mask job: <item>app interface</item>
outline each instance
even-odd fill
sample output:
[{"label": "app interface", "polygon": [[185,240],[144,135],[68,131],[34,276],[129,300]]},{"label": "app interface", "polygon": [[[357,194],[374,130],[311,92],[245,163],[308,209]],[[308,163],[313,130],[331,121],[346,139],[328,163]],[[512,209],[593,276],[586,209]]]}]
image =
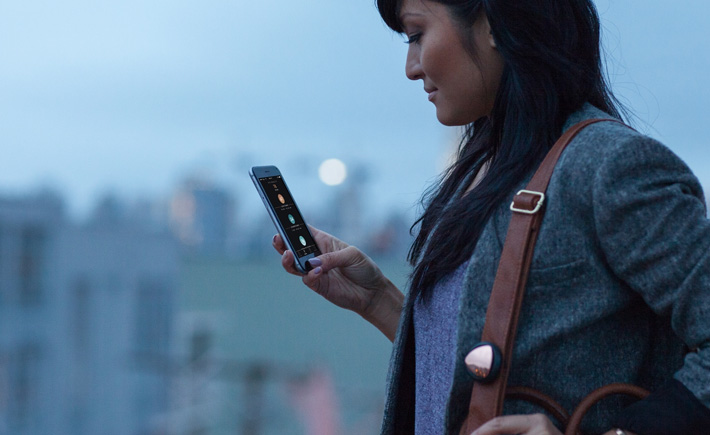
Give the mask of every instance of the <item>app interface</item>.
[{"label": "app interface", "polygon": [[270,203],[274,210],[277,218],[284,229],[286,236],[289,240],[295,251],[295,255],[299,258],[312,253],[320,254],[315,242],[308,231],[305,223],[283,181],[281,176],[273,176],[259,179],[267,199]]}]

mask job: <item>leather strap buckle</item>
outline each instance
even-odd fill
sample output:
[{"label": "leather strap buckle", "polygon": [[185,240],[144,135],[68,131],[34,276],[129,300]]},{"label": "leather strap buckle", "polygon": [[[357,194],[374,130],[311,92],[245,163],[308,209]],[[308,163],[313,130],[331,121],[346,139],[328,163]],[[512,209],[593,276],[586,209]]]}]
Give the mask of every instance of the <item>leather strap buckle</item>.
[{"label": "leather strap buckle", "polygon": [[[522,213],[527,214],[536,214],[541,208],[544,202],[545,198],[545,194],[541,192],[532,191],[523,189],[518,192],[514,198],[510,206],[510,210],[514,212]],[[532,203],[531,201],[523,201],[523,198],[518,198],[525,194],[535,196],[539,198],[536,202]],[[528,204],[533,206],[532,210],[523,207]],[[516,206],[516,200],[520,202]]]}]

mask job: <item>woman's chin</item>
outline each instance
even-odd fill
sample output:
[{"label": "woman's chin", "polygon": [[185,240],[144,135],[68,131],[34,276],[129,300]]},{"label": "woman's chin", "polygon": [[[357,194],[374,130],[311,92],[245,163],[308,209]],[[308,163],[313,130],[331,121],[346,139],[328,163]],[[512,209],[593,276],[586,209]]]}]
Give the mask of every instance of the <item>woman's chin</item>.
[{"label": "woman's chin", "polygon": [[449,126],[463,126],[468,125],[474,122],[479,118],[486,115],[482,115],[473,111],[451,110],[446,110],[446,107],[436,106],[436,115],[438,120],[442,125]]},{"label": "woman's chin", "polygon": [[437,118],[439,122],[443,125],[448,126],[461,126],[470,124],[472,121],[468,120],[468,117],[456,116],[451,116],[451,114],[442,114],[437,109]]}]

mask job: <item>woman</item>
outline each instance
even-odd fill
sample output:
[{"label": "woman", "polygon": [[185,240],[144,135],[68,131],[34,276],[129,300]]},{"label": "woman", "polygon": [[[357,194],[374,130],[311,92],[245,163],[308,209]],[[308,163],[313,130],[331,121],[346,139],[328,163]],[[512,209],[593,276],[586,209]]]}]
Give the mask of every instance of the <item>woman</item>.
[{"label": "woman", "polygon": [[[620,118],[619,110],[602,74],[598,18],[591,0],[378,0],[379,11],[390,28],[408,36],[407,78],[421,80],[442,124],[468,126],[457,159],[425,199],[425,210],[409,258],[414,268],[406,298],[364,253],[317,229],[314,236],[324,254],[310,262],[313,268],[302,282],[334,303],[358,313],[394,341],[383,433],[457,433],[466,415],[472,385],[463,358],[480,339],[488,300],[511,213],[508,209],[513,193],[524,186],[553,143],[570,126],[588,118]],[[509,384],[538,388],[571,410],[591,390],[612,382],[631,382],[653,391],[650,397],[630,406],[620,398],[606,399],[586,418],[583,428],[592,433],[686,434],[710,432],[710,228],[699,183],[683,162],[659,143],[615,122],[601,122],[585,128],[570,144],[557,165],[547,192],[545,220],[540,230],[517,332]],[[560,434],[550,419],[529,404],[507,400],[503,416],[480,427],[475,434]],[[296,275],[291,254],[277,235],[273,242],[287,271]]]}]

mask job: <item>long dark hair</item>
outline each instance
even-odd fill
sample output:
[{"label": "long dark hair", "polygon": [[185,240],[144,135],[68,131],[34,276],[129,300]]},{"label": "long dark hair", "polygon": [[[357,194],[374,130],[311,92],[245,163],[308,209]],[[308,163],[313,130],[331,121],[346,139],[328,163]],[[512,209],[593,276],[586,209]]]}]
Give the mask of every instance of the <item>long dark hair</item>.
[{"label": "long dark hair", "polygon": [[[470,258],[485,224],[502,201],[536,167],[559,136],[567,117],[588,102],[620,120],[623,110],[611,92],[604,76],[600,48],[599,17],[591,0],[430,0],[446,5],[451,16],[466,34],[482,10],[487,16],[497,48],[504,61],[504,69],[491,114],[467,126],[455,161],[422,197],[424,211],[412,227],[412,231],[419,226],[416,238],[409,252],[408,260],[415,267],[411,277],[412,291],[429,298],[436,283]],[[490,161],[487,174],[473,190],[447,207],[458,187],[485,159]],[[402,0],[377,0],[377,7],[385,23],[396,32],[404,31],[398,15]]]}]

